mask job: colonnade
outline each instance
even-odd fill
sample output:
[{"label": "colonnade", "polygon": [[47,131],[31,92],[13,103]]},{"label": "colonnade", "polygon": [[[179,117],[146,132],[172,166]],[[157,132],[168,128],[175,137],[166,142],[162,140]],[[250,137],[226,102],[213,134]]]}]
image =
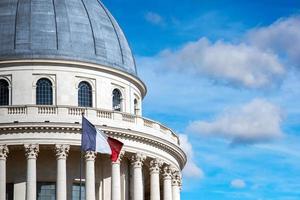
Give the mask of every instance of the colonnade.
[{"label": "colonnade", "polygon": [[[160,177],[162,177],[163,183],[163,200],[180,200],[181,176],[179,171],[169,165],[165,164],[160,160],[155,158],[150,160],[149,168],[150,172],[150,200],[161,200],[160,187]],[[71,145],[59,144],[54,146],[57,160],[56,195],[56,200],[67,200],[67,182],[66,161]],[[37,182],[36,173],[36,163],[39,151],[39,144],[27,144],[24,145],[27,162],[26,196],[26,200],[36,200],[36,186]],[[137,153],[131,156],[130,160],[132,168],[132,181],[133,187],[132,196],[132,200],[144,200],[143,167],[146,156],[140,153]],[[95,183],[95,165],[96,153],[92,151],[87,151],[85,155],[86,172],[85,176],[86,200],[96,200]],[[112,163],[111,167],[112,171],[111,184],[111,200],[121,200],[121,182],[120,169],[121,161],[124,155],[123,151],[117,161]],[[0,145],[0,200],[6,200],[6,159],[9,153],[8,145]]]}]

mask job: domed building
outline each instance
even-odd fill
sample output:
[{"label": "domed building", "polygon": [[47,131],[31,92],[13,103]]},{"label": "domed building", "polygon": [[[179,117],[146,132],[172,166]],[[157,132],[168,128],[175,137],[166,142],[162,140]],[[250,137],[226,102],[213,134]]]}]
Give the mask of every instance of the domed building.
[{"label": "domed building", "polygon": [[[179,138],[172,130],[158,122],[142,117],[142,101],[146,93],[146,86],[138,77],[133,55],[121,28],[103,4],[97,0],[1,0],[0,5],[0,200],[79,200],[81,187],[81,200],[180,200],[181,172],[186,162],[186,155],[180,147]],[[82,187],[80,186],[81,128],[82,112],[85,117],[106,134],[123,142],[124,146],[120,158],[115,162],[111,162],[110,156],[89,151],[84,153],[82,168]]]}]

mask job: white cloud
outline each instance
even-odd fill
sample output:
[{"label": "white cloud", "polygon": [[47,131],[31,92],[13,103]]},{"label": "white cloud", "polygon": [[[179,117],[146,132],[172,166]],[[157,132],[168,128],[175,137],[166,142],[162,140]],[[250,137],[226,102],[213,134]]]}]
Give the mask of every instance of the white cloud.
[{"label": "white cloud", "polygon": [[265,51],[271,51],[284,56],[287,56],[291,64],[300,67],[300,16],[294,16],[287,18],[282,18],[278,20],[269,26],[265,27],[257,28],[250,31],[247,35],[247,39],[251,45],[256,46]]},{"label": "white cloud", "polygon": [[179,134],[182,149],[183,149],[187,156],[187,163],[183,171],[183,175],[189,178],[203,178],[204,176],[204,174],[201,168],[197,166],[197,165],[194,160],[194,155],[192,146],[188,139],[187,135],[180,134],[180,136]]},{"label": "white cloud", "polygon": [[239,189],[245,188],[246,186],[246,184],[244,180],[239,179],[235,179],[231,181],[231,184],[230,182],[231,187]]},{"label": "white cloud", "polygon": [[264,142],[281,137],[283,134],[281,130],[281,125],[283,118],[282,113],[280,108],[273,104],[263,99],[255,99],[250,102],[244,105],[232,108],[225,111],[213,121],[209,122],[205,121],[195,121],[190,124],[187,131],[204,135],[217,136],[226,138],[231,140],[233,144],[244,144]]},{"label": "white cloud", "polygon": [[[191,72],[201,76],[206,76],[214,80],[221,81],[227,83],[231,83],[248,88],[261,88],[273,86],[280,80],[281,80],[290,66],[296,66],[300,67],[300,44],[300,28],[300,16],[292,16],[292,17],[280,19],[268,26],[257,28],[250,30],[242,37],[240,43],[225,42],[221,40],[213,42],[204,37],[196,41],[186,43],[181,48],[174,50],[166,49],[162,51],[156,56],[149,58],[158,68],[169,69],[174,69],[181,72]],[[148,12],[145,17],[149,21],[155,24],[159,24],[163,22],[162,17],[156,13]]]},{"label": "white cloud", "polygon": [[165,50],[158,55],[155,59],[156,61],[161,67],[174,69],[185,72],[192,72],[201,75],[206,75],[216,80],[220,80],[245,86],[251,88],[258,88],[271,85],[274,79],[283,75],[285,71],[283,66],[276,55],[272,53],[263,51],[255,47],[243,43],[236,45],[220,41],[213,43],[206,38],[202,38],[195,42],[190,42],[180,49],[176,51]]},{"label": "white cloud", "polygon": [[164,20],[161,15],[158,14],[154,12],[147,12],[145,15],[145,19],[152,24],[157,25],[162,25],[164,24]]}]

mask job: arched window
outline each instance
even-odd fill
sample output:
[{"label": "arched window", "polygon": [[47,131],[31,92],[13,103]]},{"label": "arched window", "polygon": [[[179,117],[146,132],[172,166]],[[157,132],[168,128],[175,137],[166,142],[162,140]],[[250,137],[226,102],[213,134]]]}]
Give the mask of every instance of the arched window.
[{"label": "arched window", "polygon": [[5,80],[1,79],[0,82],[0,106],[10,105],[9,104],[9,83]]},{"label": "arched window", "polygon": [[117,89],[114,89],[113,92],[113,110],[116,111],[121,111],[121,106],[122,96],[121,92]]},{"label": "arched window", "polygon": [[134,114],[137,115],[139,114],[139,110],[138,101],[137,99],[134,99]]},{"label": "arched window", "polygon": [[92,89],[91,85],[87,82],[85,81],[83,81],[79,83],[78,96],[78,106],[81,107],[92,107]]},{"label": "arched window", "polygon": [[36,104],[39,105],[52,105],[53,103],[53,94],[52,83],[49,79],[45,78],[42,78],[38,80],[36,86]]}]

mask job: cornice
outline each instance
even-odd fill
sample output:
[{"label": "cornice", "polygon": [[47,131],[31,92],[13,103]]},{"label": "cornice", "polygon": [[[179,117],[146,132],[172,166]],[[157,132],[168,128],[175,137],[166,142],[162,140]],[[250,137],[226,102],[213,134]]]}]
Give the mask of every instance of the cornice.
[{"label": "cornice", "polygon": [[21,132],[21,133],[30,131],[35,132],[50,132],[48,131],[55,132],[68,132],[72,133],[76,132],[80,133],[81,129],[80,127],[68,126],[63,126],[65,125],[59,126],[57,126],[49,125],[45,123],[37,123],[29,125],[31,124],[29,123],[22,123],[22,125],[18,126],[11,126],[11,124],[1,124],[0,129],[1,134],[6,134],[15,133],[15,131],[17,131]]},{"label": "cornice", "polygon": [[[142,132],[134,131],[129,129],[125,129],[106,126],[97,126],[100,128],[108,135],[116,138],[133,141],[149,145],[157,148],[170,154],[179,162],[181,169],[185,166],[187,159],[185,154],[181,148],[177,145],[171,142],[161,138]],[[53,123],[20,123],[15,125],[9,124],[0,124],[0,135],[22,133],[32,132],[35,133],[50,133],[48,132],[57,133],[65,133],[80,134],[81,130],[81,126],[79,124]]]}]

